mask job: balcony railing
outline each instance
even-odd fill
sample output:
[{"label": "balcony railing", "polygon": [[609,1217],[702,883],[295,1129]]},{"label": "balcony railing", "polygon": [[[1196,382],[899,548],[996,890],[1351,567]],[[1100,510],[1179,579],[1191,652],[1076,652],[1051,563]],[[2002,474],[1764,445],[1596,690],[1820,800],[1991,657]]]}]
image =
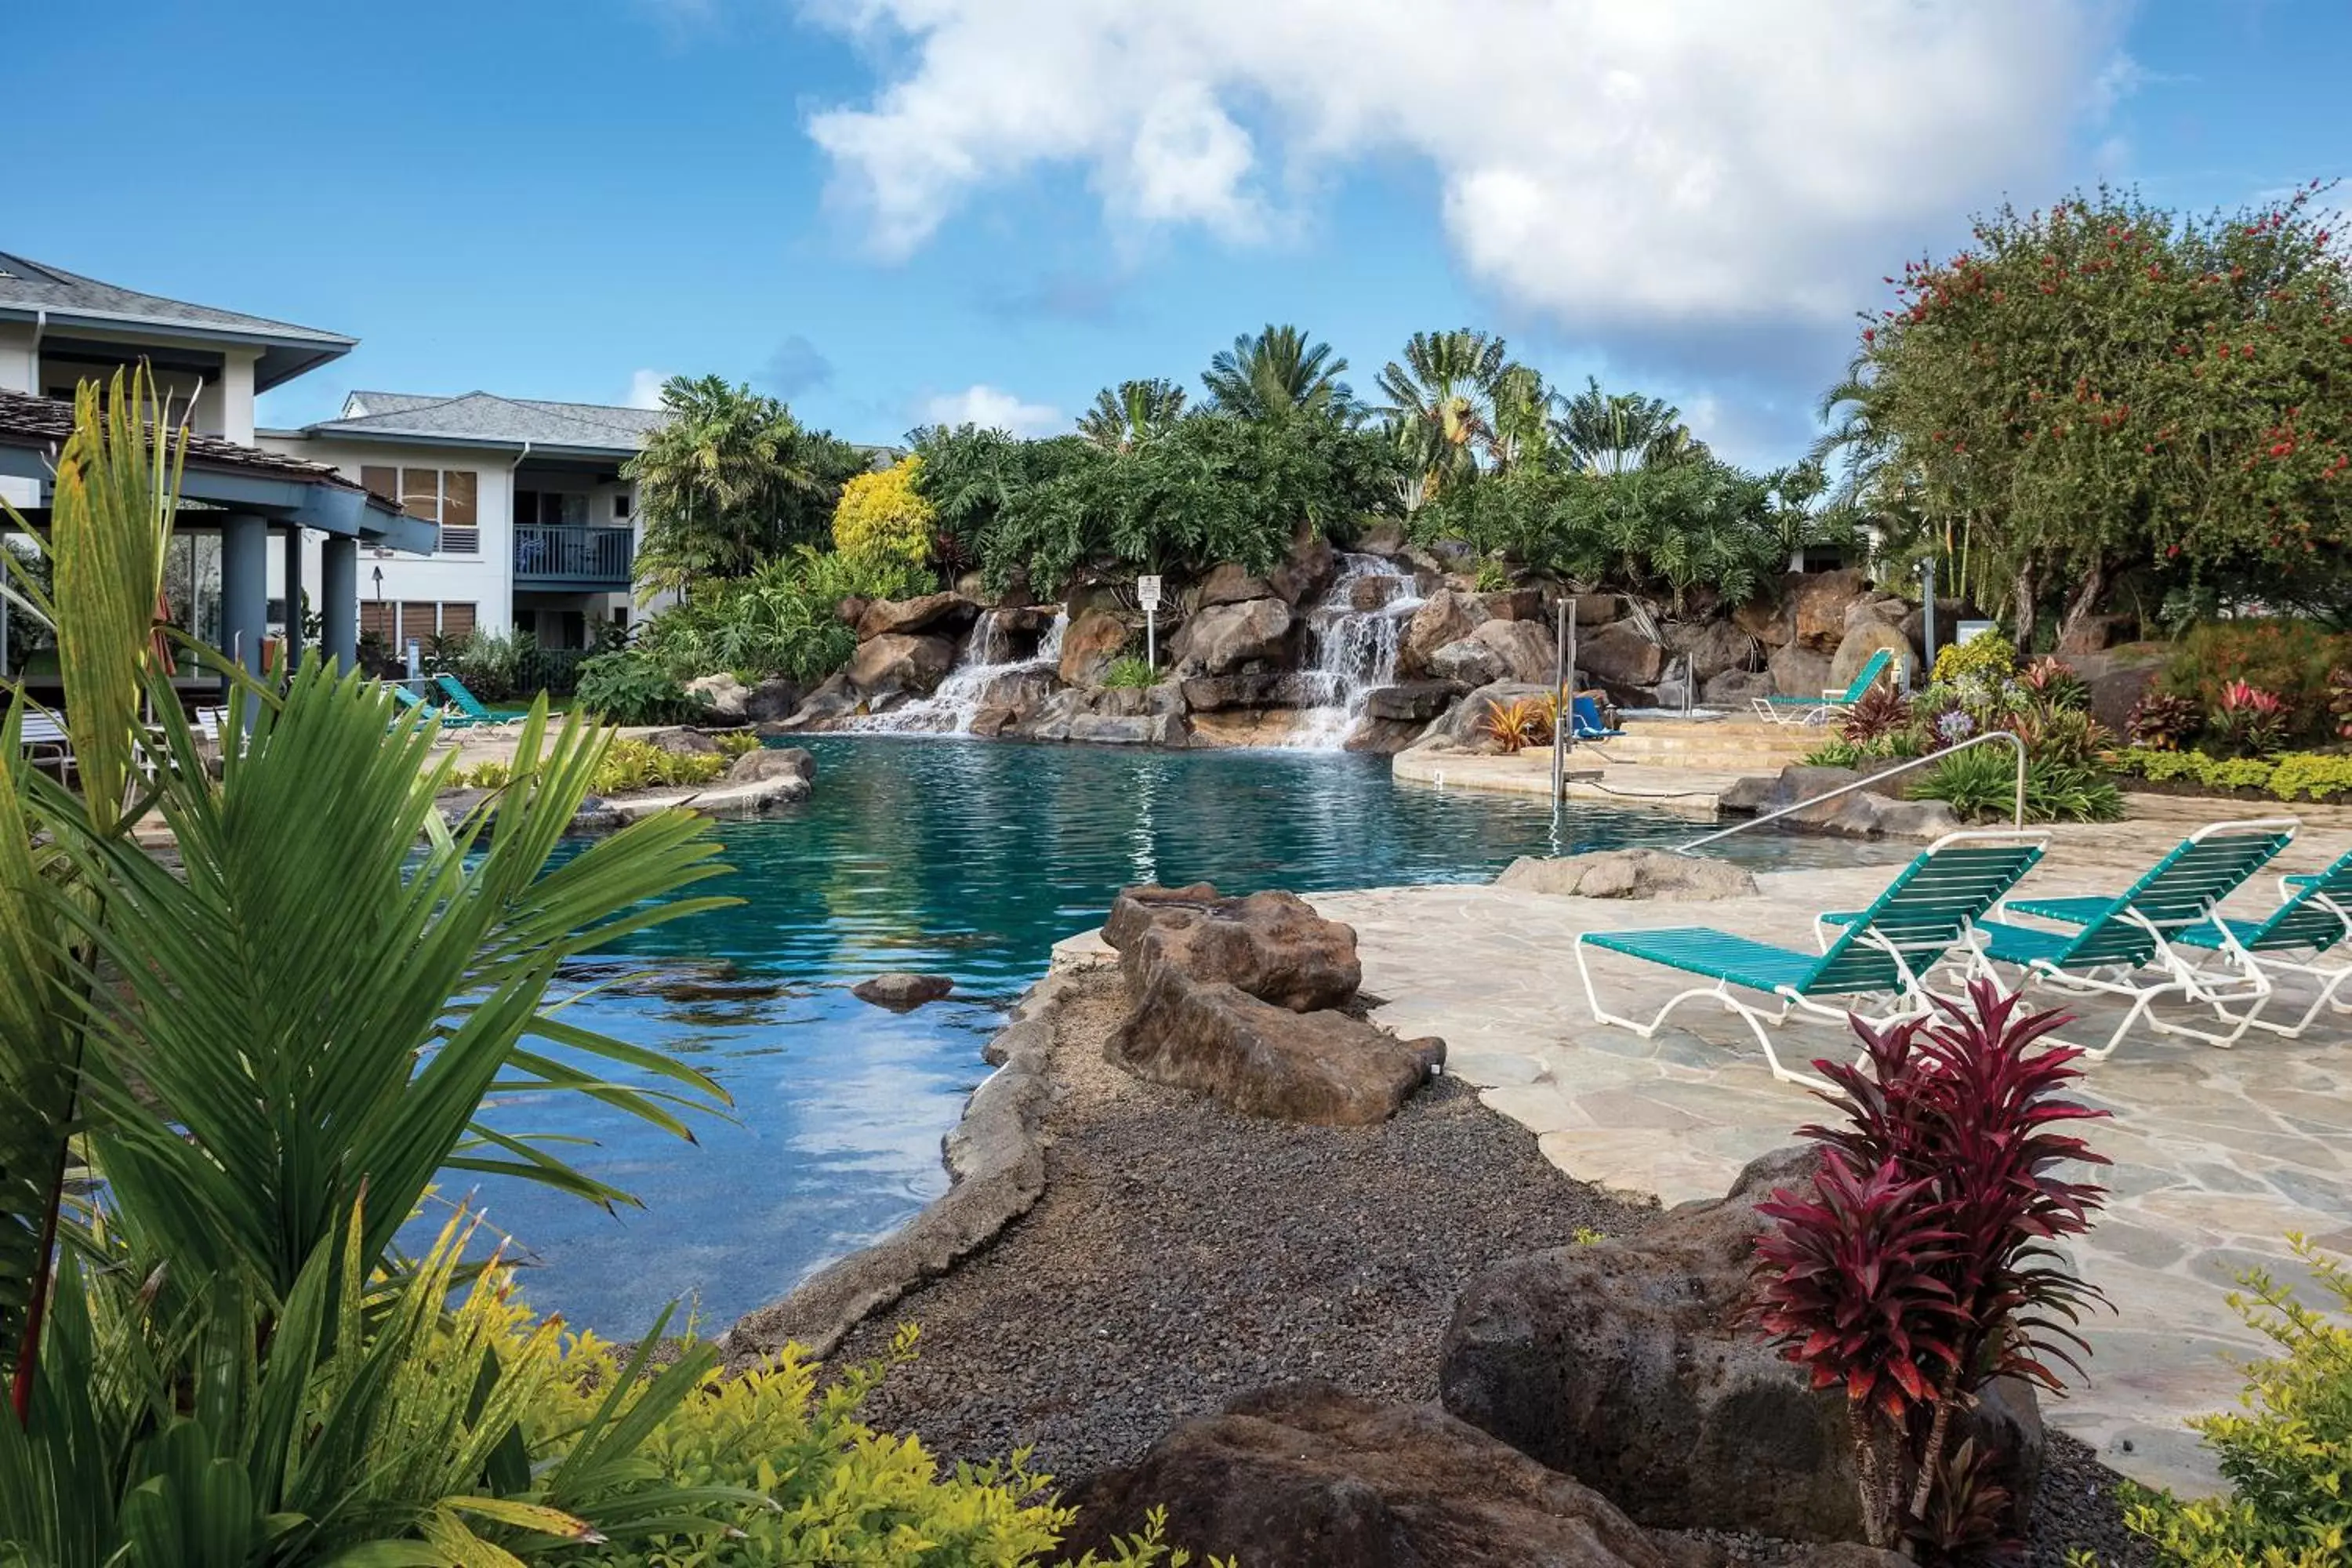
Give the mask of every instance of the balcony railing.
[{"label": "balcony railing", "polygon": [[634,530],[623,527],[520,525],[514,530],[514,578],[517,588],[614,590],[626,589],[632,578]]}]

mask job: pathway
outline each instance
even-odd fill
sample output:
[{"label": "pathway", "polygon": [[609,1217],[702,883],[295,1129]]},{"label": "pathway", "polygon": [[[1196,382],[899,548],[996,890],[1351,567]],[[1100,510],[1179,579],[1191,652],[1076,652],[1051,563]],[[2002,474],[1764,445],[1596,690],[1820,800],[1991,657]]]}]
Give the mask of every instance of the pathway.
[{"label": "pathway", "polygon": [[[1886,880],[1885,868],[1763,875],[1760,896],[1699,905],[1591,900],[1462,886],[1385,889],[1315,897],[1318,910],[1358,929],[1367,994],[1385,999],[1373,1016],[1404,1035],[1439,1034],[1449,1042],[1449,1070],[1481,1089],[1486,1102],[1536,1131],[1546,1155],[1568,1173],[1621,1192],[1654,1194],[1668,1204],[1719,1195],[1748,1158],[1792,1141],[1793,1129],[1822,1113],[1803,1089],[1774,1080],[1743,1023],[1697,1001],[1652,1042],[1591,1021],[1570,952],[1580,930],[1702,923],[1781,943],[1805,944],[1810,910],[1864,905]],[[2079,1264],[2118,1308],[2090,1324],[2089,1384],[2047,1412],[2116,1469],[2148,1483],[2210,1491],[2219,1478],[2183,1418],[2233,1405],[2242,1381],[2227,1361],[2263,1348],[2225,1303],[2236,1274],[2253,1266],[2304,1282],[2283,1238],[2298,1231],[2332,1248],[2352,1251],[2352,1026],[2324,1018],[2301,1043],[2259,1034],[2230,1052],[2175,1037],[2144,1035],[2094,1069],[2083,1097],[2116,1114],[2091,1135],[2111,1158],[2109,1211],[2078,1249]],[[2120,887],[2172,841],[2173,828],[2126,823],[2062,829],[2031,887],[2052,894]],[[1601,954],[1594,971],[1612,1005],[1647,1016],[1680,984],[1667,972]],[[2313,869],[2352,845],[2352,830],[2308,830],[2281,859],[2280,870]],[[1791,1023],[1784,1059],[1806,1059],[1847,1048],[1832,1026]],[[2268,880],[2241,899],[2249,910],[2276,894]],[[2110,1010],[2082,1003],[2086,1035]]]}]

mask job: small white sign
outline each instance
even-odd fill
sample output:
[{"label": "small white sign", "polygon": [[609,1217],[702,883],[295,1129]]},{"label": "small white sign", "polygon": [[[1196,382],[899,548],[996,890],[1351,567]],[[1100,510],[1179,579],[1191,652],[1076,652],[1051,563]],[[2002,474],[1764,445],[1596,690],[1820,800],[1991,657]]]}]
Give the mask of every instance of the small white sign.
[{"label": "small white sign", "polygon": [[1158,574],[1139,575],[1137,582],[1138,594],[1139,605],[1147,611],[1156,610],[1161,599],[1161,576]]}]

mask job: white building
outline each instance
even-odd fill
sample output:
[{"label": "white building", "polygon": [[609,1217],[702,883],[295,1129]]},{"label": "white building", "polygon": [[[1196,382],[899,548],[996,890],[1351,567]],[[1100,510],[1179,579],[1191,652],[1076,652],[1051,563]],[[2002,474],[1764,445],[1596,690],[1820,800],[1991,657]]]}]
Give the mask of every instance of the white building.
[{"label": "white building", "polygon": [[261,447],[330,466],[437,530],[438,548],[427,556],[373,551],[360,568],[361,626],[395,648],[437,633],[530,631],[544,647],[592,647],[599,622],[628,622],[634,612],[630,588],[639,530],[635,485],[619,472],[664,416],[642,409],[506,398],[479,391],[452,397],[358,391],[348,396],[340,417],[293,430],[264,430],[257,437]]}]

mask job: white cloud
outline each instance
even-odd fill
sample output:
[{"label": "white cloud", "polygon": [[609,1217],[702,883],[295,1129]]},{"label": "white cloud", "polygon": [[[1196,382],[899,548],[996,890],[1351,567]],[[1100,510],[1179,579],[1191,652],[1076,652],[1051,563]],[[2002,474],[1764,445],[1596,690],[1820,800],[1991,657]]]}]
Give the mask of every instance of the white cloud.
[{"label": "white cloud", "polygon": [[918,412],[920,423],[953,425],[970,423],[984,428],[998,428],[1015,436],[1035,436],[1058,433],[1069,423],[1062,413],[1051,405],[1024,402],[1015,395],[984,384],[977,384],[961,391],[929,396],[920,403]]},{"label": "white cloud", "polygon": [[671,373],[651,369],[639,369],[633,374],[625,402],[626,406],[641,409],[659,409],[662,405],[661,393],[664,385],[670,378]]},{"label": "white cloud", "polygon": [[879,253],[904,258],[986,187],[1039,167],[1076,169],[1091,181],[1116,228],[1195,224],[1232,241],[1275,232],[1320,177],[1374,155],[1420,160],[1437,175],[1438,217],[1465,270],[1508,302],[1578,332],[1761,321],[1843,322],[1891,260],[2013,184],[2035,200],[2074,131],[2130,89],[2134,68],[2113,51],[2116,0],[1734,0],[1638,5],[1605,0],[1192,0],[1171,6],[1079,0],[807,0],[815,22],[859,37],[890,73],[866,104],[816,112],[808,129],[835,163],[835,197],[860,214]]}]

